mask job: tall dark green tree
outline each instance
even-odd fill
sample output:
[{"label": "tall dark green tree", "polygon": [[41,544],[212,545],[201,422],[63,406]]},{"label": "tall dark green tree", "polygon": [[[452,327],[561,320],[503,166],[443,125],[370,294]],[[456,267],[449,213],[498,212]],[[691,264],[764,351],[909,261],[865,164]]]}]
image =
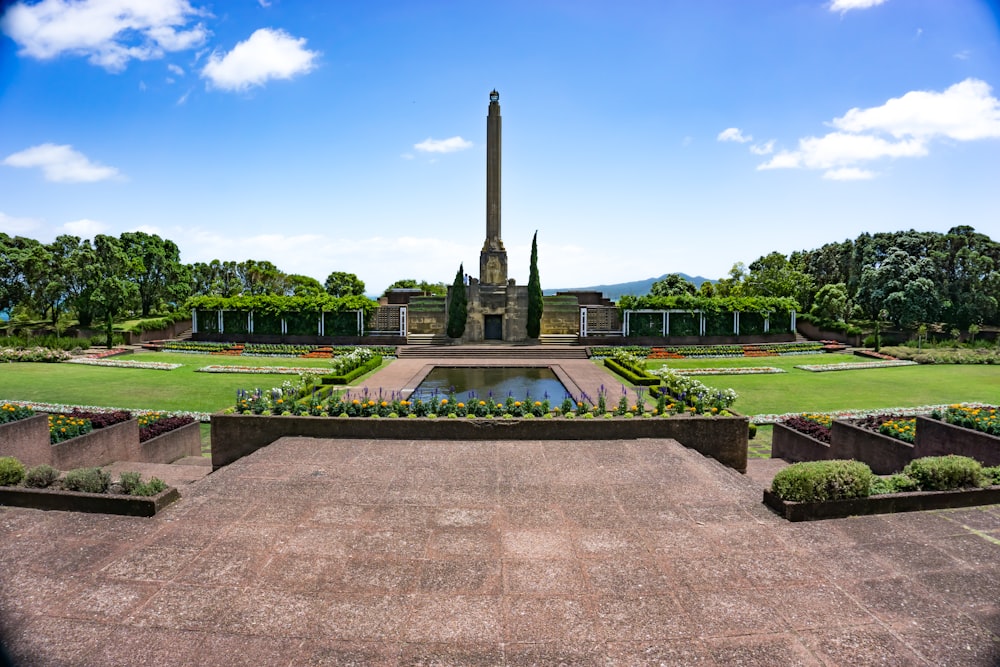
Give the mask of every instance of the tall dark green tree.
[{"label": "tall dark green tree", "polygon": [[543,297],[538,268],[537,235],[537,230],[533,237],[530,259],[528,288],[527,331],[528,338],[539,338],[543,308]]},{"label": "tall dark green tree", "polygon": [[95,314],[104,320],[107,348],[112,348],[112,328],[114,319],[127,310],[138,299],[139,291],[134,277],[138,269],[139,261],[131,257],[126,253],[120,240],[111,236],[97,235],[94,239],[94,263],[90,268],[92,291],[89,296],[90,306]]},{"label": "tall dark green tree", "polygon": [[461,263],[448,296],[448,308],[447,335],[451,338],[461,338],[465,332],[467,316],[467,297],[464,279],[464,268]]},{"label": "tall dark green tree", "polygon": [[695,285],[677,273],[672,273],[665,276],[664,278],[653,283],[650,289],[650,294],[654,296],[673,296],[683,294],[688,294],[692,295],[697,293],[698,289]]},{"label": "tall dark green tree", "polygon": [[335,297],[363,296],[365,291],[365,283],[359,279],[356,274],[347,272],[335,271],[330,273],[325,282],[326,292]]},{"label": "tall dark green tree", "polygon": [[133,261],[133,278],[137,286],[142,317],[148,317],[154,308],[163,303],[177,305],[190,295],[191,276],[187,267],[181,263],[179,249],[173,241],[163,239],[157,235],[138,231],[122,233],[120,237],[122,249]]}]

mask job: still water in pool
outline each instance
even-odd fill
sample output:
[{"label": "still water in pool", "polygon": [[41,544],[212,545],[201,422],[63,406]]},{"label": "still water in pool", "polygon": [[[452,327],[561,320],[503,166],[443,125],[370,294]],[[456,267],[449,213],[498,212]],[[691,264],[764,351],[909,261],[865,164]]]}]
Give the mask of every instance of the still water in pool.
[{"label": "still water in pool", "polygon": [[495,400],[505,400],[509,395],[518,400],[530,399],[560,401],[567,395],[566,389],[552,370],[546,367],[447,367],[437,366],[429,373],[411,395],[411,399],[427,399],[436,396],[446,396],[450,393],[461,399],[469,398],[469,391],[477,397],[493,396]]}]

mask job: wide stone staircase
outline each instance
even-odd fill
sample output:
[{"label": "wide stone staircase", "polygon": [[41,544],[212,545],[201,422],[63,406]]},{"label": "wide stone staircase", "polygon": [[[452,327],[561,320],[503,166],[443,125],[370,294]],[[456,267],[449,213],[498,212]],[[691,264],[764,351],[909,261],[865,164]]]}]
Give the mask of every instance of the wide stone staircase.
[{"label": "wide stone staircase", "polygon": [[398,348],[398,358],[491,359],[587,359],[587,348],[579,346],[496,344],[430,345],[407,345]]}]

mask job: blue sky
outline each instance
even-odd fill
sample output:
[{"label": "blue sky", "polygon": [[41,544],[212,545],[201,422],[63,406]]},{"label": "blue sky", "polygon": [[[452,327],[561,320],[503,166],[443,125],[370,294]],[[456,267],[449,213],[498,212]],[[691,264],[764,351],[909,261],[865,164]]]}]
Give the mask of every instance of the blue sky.
[{"label": "blue sky", "polygon": [[0,30],[0,231],[49,241],[57,235],[150,231],[178,242],[184,261],[267,259],[285,271],[323,278],[333,270],[356,272],[374,294],[399,277],[450,282],[460,261],[474,274],[485,232],[485,122],[490,89],[498,89],[503,117],[503,234],[512,277],[526,284],[531,236],[538,229],[540,275],[545,289],[636,280],[675,271],[719,279],[738,261],[748,263],[773,250],[789,253],[871,232],[910,229],[943,231],[963,223],[1000,240],[1000,9],[985,0],[677,0],[608,2],[530,0],[525,2],[261,0],[48,0],[6,4]]}]

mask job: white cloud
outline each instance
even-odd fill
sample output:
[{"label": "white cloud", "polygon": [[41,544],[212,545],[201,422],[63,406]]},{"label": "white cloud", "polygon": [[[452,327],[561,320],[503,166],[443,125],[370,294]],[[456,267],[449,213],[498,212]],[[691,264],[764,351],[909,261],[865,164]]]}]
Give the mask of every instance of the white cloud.
[{"label": "white cloud", "polygon": [[830,180],[868,180],[875,177],[875,173],[871,171],[853,167],[843,167],[845,168],[831,169],[824,173],[823,178]]},{"label": "white cloud", "polygon": [[46,180],[54,182],[93,182],[117,178],[121,176],[117,169],[93,163],[87,157],[75,150],[69,145],[57,145],[46,143],[7,156],[3,161],[4,165],[15,167],[30,168],[37,167],[43,170]]},{"label": "white cloud", "polygon": [[259,5],[263,8],[267,8],[271,6],[271,4],[272,4],[270,0],[258,0]]},{"label": "white cloud", "polygon": [[172,63],[167,65],[167,69],[171,72],[178,76],[184,76],[185,72],[182,68]]},{"label": "white cloud", "polygon": [[887,0],[831,0],[829,7],[829,11],[844,13],[851,10],[862,9],[868,9],[883,4]]},{"label": "white cloud", "polygon": [[971,51],[967,49],[958,52],[953,55],[954,59],[964,60],[968,60],[971,56]]},{"label": "white cloud", "polygon": [[464,139],[460,136],[457,136],[440,140],[429,138],[422,142],[414,144],[414,149],[421,152],[434,153],[449,153],[464,150],[472,147],[473,143]]},{"label": "white cloud", "polygon": [[747,143],[753,141],[752,135],[743,135],[740,129],[733,127],[724,130],[717,135],[717,141],[731,141],[741,143]]},{"label": "white cloud", "polygon": [[111,228],[106,224],[101,222],[88,219],[80,219],[80,220],[68,222],[61,226],[60,233],[65,233],[84,238],[93,238],[93,236],[107,232]]},{"label": "white cloud", "polygon": [[38,229],[41,225],[40,221],[29,218],[19,218],[8,215],[0,211],[0,231],[8,234],[19,235],[27,233]]},{"label": "white cloud", "polygon": [[164,52],[190,49],[202,44],[210,34],[203,24],[189,25],[193,18],[205,14],[191,6],[188,0],[43,0],[31,6],[22,2],[12,6],[0,21],[0,28],[19,45],[19,54],[45,61],[66,54],[85,56],[92,63],[113,71],[122,71],[131,59],[148,60],[162,57]]},{"label": "white cloud", "polygon": [[750,146],[750,151],[754,154],[763,156],[770,154],[774,151],[775,140],[770,140],[762,144],[757,144]]},{"label": "white cloud", "polygon": [[911,91],[899,98],[892,98],[882,106],[865,109],[852,108],[844,116],[833,121],[834,127],[850,132],[885,132],[897,138],[908,136],[922,138],[942,136],[961,141],[989,138],[1000,138],[1000,100],[992,96],[990,86],[982,80],[967,79],[939,93],[932,91]]},{"label": "white cloud", "polygon": [[941,92],[929,91],[911,91],[880,106],[864,109],[854,108],[830,123],[837,130],[820,137],[807,137],[799,140],[797,151],[781,151],[757,169],[800,168],[829,170],[823,177],[833,180],[856,180],[874,178],[875,172],[861,168],[860,164],[887,158],[918,157],[927,156],[932,140],[944,138],[959,141],[1000,138],[1000,101],[993,96],[989,84],[975,79],[967,79]]},{"label": "white cloud", "polygon": [[310,51],[305,48],[306,38],[296,38],[281,30],[264,28],[257,30],[245,41],[239,43],[229,52],[223,55],[213,51],[201,72],[202,77],[208,79],[209,87],[230,91],[240,91],[265,84],[269,79],[289,79],[297,75],[307,73],[315,67],[315,60],[321,54],[317,51]]}]

